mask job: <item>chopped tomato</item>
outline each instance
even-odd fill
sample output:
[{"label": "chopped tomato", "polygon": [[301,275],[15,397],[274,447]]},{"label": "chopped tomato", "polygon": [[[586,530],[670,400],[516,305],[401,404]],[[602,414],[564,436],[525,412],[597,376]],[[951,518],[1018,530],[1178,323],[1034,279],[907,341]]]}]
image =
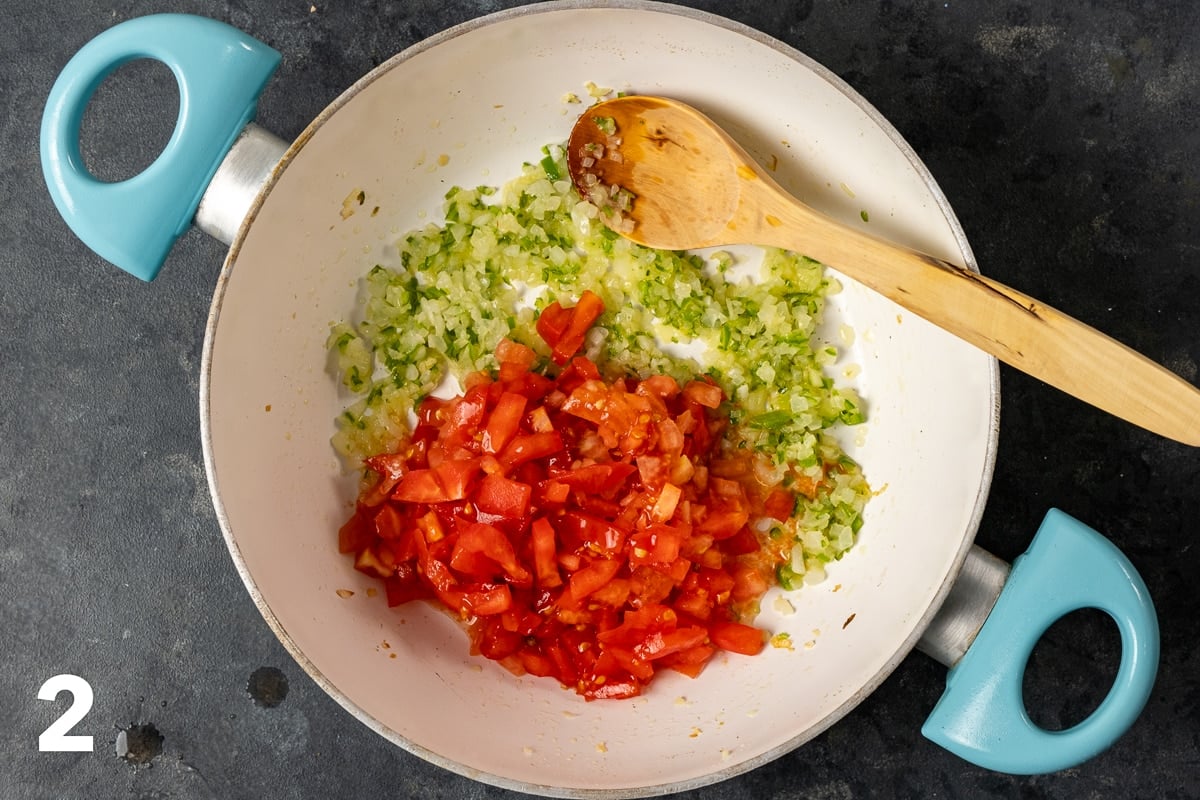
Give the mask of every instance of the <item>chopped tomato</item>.
[{"label": "chopped tomato", "polygon": [[485,414],[489,388],[485,385],[476,385],[471,388],[461,397],[451,402],[449,409],[450,420],[440,429],[440,437],[447,448],[464,444],[469,436],[479,428]]},{"label": "chopped tomato", "polygon": [[571,314],[569,309],[563,307],[558,301],[554,301],[544,308],[539,315],[536,325],[536,329],[540,337],[551,347],[555,346],[562,338],[570,323]]},{"label": "chopped tomato", "polygon": [[745,655],[756,655],[765,647],[765,639],[762,630],[742,623],[730,621],[722,621],[710,625],[708,629],[709,637],[713,644],[722,649]]},{"label": "chopped tomato", "polygon": [[434,475],[442,489],[442,496],[437,502],[464,500],[468,495],[468,490],[473,480],[478,476],[480,469],[480,460],[476,458],[453,459],[447,458],[433,468]]},{"label": "chopped tomato", "polygon": [[533,349],[505,339],[495,349],[497,371],[467,376],[463,395],[449,399],[426,398],[418,407],[416,427],[394,450],[364,460],[370,472],[354,513],[338,531],[338,550],[353,556],[356,569],[383,581],[389,606],[422,600],[438,603],[468,623],[472,650],[515,671],[553,678],[590,700],[638,696],[661,668],[696,677],[718,650],[750,655],[762,651],[766,634],[740,616],[752,614],[786,554],[765,547],[754,525],[763,518],[787,521],[806,486],[793,480],[790,488],[760,485],[750,456],[722,452],[724,392],[708,378],[680,384],[668,376],[606,381],[595,363],[578,354],[603,307],[597,295],[586,291],[574,308],[551,302],[536,323],[550,350],[558,375],[541,373]]},{"label": "chopped tomato", "polygon": [[626,535],[620,528],[604,519],[593,514],[577,511],[567,511],[560,516],[558,531],[561,537],[576,551],[594,553],[611,554],[622,549],[625,543]]},{"label": "chopped tomato", "polygon": [[586,289],[580,297],[577,305],[569,309],[565,309],[556,301],[547,306],[540,315],[536,326],[539,334],[552,349],[552,356],[555,363],[563,366],[576,354],[583,344],[588,330],[604,310],[603,301],[594,293]]},{"label": "chopped tomato", "polygon": [[723,400],[723,391],[715,384],[708,381],[691,381],[684,387],[683,392],[685,397],[701,406],[711,409],[716,409]]},{"label": "chopped tomato", "polygon": [[414,564],[410,562],[404,562],[396,567],[396,573],[384,579],[387,603],[389,607],[395,607],[414,600],[429,598],[432,594],[430,588],[422,581]]},{"label": "chopped tomato", "polygon": [[355,514],[339,529],[338,545],[340,553],[356,553],[365,548],[372,543],[376,532],[369,518],[361,514]]},{"label": "chopped tomato", "polygon": [[465,592],[462,599],[461,607],[464,614],[483,617],[499,614],[510,609],[512,602],[510,587],[504,583],[485,584],[472,591]]},{"label": "chopped tomato", "polygon": [[622,563],[616,559],[597,559],[571,574],[569,589],[572,599],[577,601],[586,597],[609,583],[620,570]]},{"label": "chopped tomato", "polygon": [[562,439],[556,431],[524,434],[517,435],[498,457],[501,463],[507,468],[511,468],[527,461],[545,457],[561,451],[563,447]]},{"label": "chopped tomato", "polygon": [[375,484],[360,497],[360,502],[370,506],[379,505],[393,490],[407,469],[407,454],[380,454],[364,460],[365,465],[378,476]]},{"label": "chopped tomato", "polygon": [[543,517],[534,520],[531,527],[531,539],[535,572],[539,586],[543,588],[552,588],[562,585],[562,580],[558,568],[556,556],[556,543],[555,532],[548,520]]},{"label": "chopped tomato", "polygon": [[768,495],[765,501],[763,510],[765,515],[781,522],[786,521],[792,517],[795,509],[796,499],[794,493],[782,488],[775,488]]},{"label": "chopped tomato", "polygon": [[475,495],[475,504],[478,510],[505,518],[519,520],[528,516],[532,491],[530,485],[494,473],[483,478]]},{"label": "chopped tomato", "polygon": [[678,559],[682,543],[689,534],[685,529],[659,523],[652,525],[634,534],[631,540],[631,549],[629,557],[631,563],[644,563],[671,564]]},{"label": "chopped tomato", "polygon": [[494,454],[499,453],[517,432],[528,401],[524,395],[512,392],[504,392],[499,398],[488,419],[481,442],[484,452]]},{"label": "chopped tomato", "polygon": [[507,630],[502,623],[501,615],[490,616],[473,632],[475,636],[475,651],[487,658],[498,661],[504,661],[514,656],[520,651],[523,639],[519,633]]},{"label": "chopped tomato", "polygon": [[391,499],[412,503],[432,503],[441,502],[449,499],[437,479],[433,471],[429,469],[413,469],[403,475]]},{"label": "chopped tomato", "polygon": [[[480,562],[475,556],[482,556],[504,571],[514,583],[526,584],[531,581],[531,574],[517,559],[512,543],[500,529],[485,523],[476,522],[464,524],[458,534],[450,566],[456,566],[460,563],[465,566],[460,568],[460,572],[468,572],[467,564],[476,565]],[[491,573],[478,576],[483,580],[492,579]]]},{"label": "chopped tomato", "polygon": [[633,465],[621,462],[611,462],[579,466],[555,476],[554,481],[575,489],[589,495],[606,495],[624,486],[627,478],[638,469]]},{"label": "chopped tomato", "polygon": [[536,361],[537,355],[530,347],[503,338],[495,350],[495,356],[499,366],[498,380],[503,381],[519,380],[532,369]]}]

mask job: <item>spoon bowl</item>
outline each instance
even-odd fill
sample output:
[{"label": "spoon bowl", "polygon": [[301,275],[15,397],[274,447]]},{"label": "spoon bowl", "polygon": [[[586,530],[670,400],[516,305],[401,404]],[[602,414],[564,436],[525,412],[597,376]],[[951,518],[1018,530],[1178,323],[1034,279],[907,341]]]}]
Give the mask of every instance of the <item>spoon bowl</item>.
[{"label": "spoon bowl", "polygon": [[[606,221],[633,241],[655,248],[677,250],[747,241],[730,225],[739,209],[739,168],[754,177],[760,173],[756,166],[725,133],[689,106],[656,97],[632,96],[600,104],[580,118],[572,132],[567,155],[569,171],[577,188],[604,212]],[[612,188],[636,187],[636,201],[621,209]]]},{"label": "spoon bowl", "polygon": [[604,223],[635,242],[653,248],[680,250],[739,244],[771,246],[805,254],[878,291],[896,303],[1014,367],[1095,406],[1153,432],[1193,446],[1200,446],[1200,391],[1170,371],[1093,328],[1022,293],[965,268],[840,223],[792,197],[725,132],[699,110],[669,98],[631,95],[595,104],[578,118],[568,142],[567,162],[571,178],[580,193],[598,207]]}]

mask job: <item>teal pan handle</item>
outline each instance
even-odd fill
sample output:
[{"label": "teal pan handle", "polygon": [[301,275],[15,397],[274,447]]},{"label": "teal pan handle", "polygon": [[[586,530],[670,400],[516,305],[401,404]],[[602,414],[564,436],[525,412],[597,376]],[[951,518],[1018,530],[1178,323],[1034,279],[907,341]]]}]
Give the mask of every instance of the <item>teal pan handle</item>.
[{"label": "teal pan handle", "polygon": [[[1146,704],[1155,680],[1159,657],[1159,628],[1146,585],[1125,556],[1099,533],[1059,510],[1051,508],[1027,552],[1015,560],[1007,583],[971,646],[948,674],[946,691],[923,726],[924,736],[968,761],[992,770],[1015,774],[1051,773],[1075,766],[1106,750],[1131,727]],[[1113,618],[1120,632],[1122,651],[1117,676],[1107,696],[1089,717],[1065,731],[1047,731],[1032,723],[1022,697],[1023,674],[1035,644],[1052,624],[1073,611],[1085,608],[1101,609]]]},{"label": "teal pan handle", "polygon": [[[278,52],[234,28],[207,18],[181,14],[159,14],[122,22],[88,42],[66,65],[51,90],[43,116],[40,143],[44,177],[60,214],[80,239],[103,258],[146,281],[154,279],[175,241],[188,229],[210,180],[246,124],[254,117],[258,97],[281,60]],[[173,133],[161,154],[143,172],[127,180],[111,183],[98,180],[85,167],[79,145],[80,128],[86,106],[101,83],[122,64],[142,58],[160,61],[173,72],[179,88],[179,113]]]}]

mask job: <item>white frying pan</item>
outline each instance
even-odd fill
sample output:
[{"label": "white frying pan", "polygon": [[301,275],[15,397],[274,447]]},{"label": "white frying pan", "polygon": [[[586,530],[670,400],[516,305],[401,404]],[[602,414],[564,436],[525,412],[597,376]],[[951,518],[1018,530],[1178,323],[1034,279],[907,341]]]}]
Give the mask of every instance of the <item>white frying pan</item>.
[{"label": "white frying pan", "polygon": [[[841,80],[797,51],[739,24],[685,8],[646,2],[548,2],[500,13],[448,30],[397,55],[349,88],[290,147],[247,121],[279,55],[244,34],[210,20],[174,15],[133,19],[99,35],[66,66],[45,110],[42,151],[48,185],[66,220],[96,252],[142,278],[153,278],[176,236],[194,222],[231,244],[209,316],[200,396],[206,464],[221,526],[237,568],[268,624],[304,669],[349,712],[400,746],[457,773],[526,792],[579,797],[640,796],[686,789],[740,774],[801,745],[851,711],[917,645],[952,668],[948,689],[922,731],[934,741],[985,767],[1012,772],[1054,771],[1079,763],[1110,745],[1141,712],[1157,669],[1158,630],[1146,589],[1126,559],[1094,531],[1053,510],[1013,569],[972,546],[992,474],[998,423],[998,371],[993,360],[850,281],[831,307],[832,325],[851,325],[857,337],[845,360],[862,366],[855,384],[869,405],[870,421],[845,442],[875,488],[857,546],[819,583],[791,595],[797,613],[783,617],[768,597],[759,623],[791,636],[797,647],[717,660],[696,680],[664,674],[642,698],[590,703],[544,679],[520,678],[468,653],[466,637],[448,617],[418,604],[390,610],[336,549],[336,531],[352,505],[356,477],[344,474],[329,444],[334,418],[347,402],[327,368],[327,326],[353,312],[358,280],[399,234],[436,217],[448,186],[506,182],[545,144],[564,140],[579,109],[561,99],[588,83],[678,98],[709,113],[761,160],[778,160],[777,179],[802,199],[826,212],[951,261],[974,264],[962,231],[930,174],[893,128]],[[78,148],[79,122],[95,87],[119,64],[142,56],[164,61],[180,81],[180,119],[165,152],[144,173],[121,184],[102,184],[86,173]],[[1092,716],[1067,732],[1048,733],[1031,724],[1021,699],[1021,674],[1035,642],[1052,622],[1079,607],[1104,608],[1122,631],[1123,657],[1114,688]],[[377,213],[342,216],[343,200],[361,190]]]}]

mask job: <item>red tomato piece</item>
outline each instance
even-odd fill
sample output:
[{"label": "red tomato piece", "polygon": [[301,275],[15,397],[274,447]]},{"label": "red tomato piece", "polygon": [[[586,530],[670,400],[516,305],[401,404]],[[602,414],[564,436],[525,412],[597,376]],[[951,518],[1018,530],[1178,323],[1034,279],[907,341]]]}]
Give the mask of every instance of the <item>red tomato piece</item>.
[{"label": "red tomato piece", "polygon": [[486,412],[489,389],[487,385],[477,385],[467,390],[464,395],[451,402],[448,407],[449,419],[440,429],[439,438],[448,449],[471,441],[482,426]]},{"label": "red tomato piece", "polygon": [[553,301],[540,312],[535,327],[540,337],[552,348],[558,344],[569,326],[571,318],[571,312],[557,301]]},{"label": "red tomato piece", "polygon": [[623,565],[619,559],[597,559],[572,574],[569,583],[569,590],[572,598],[578,601],[595,592],[610,582]]},{"label": "red tomato piece", "polygon": [[558,519],[557,531],[564,542],[573,550],[585,550],[600,554],[613,554],[620,550],[626,539],[626,533],[605,519],[584,512],[568,511]]},{"label": "red tomato piece", "polygon": [[670,465],[665,457],[660,455],[643,453],[637,457],[637,467],[642,483],[649,488],[656,489],[663,486],[670,478]]},{"label": "red tomato piece", "polygon": [[654,660],[696,647],[704,643],[709,637],[709,633],[705,628],[698,626],[690,626],[666,631],[651,631],[634,649],[634,653],[641,658],[647,660]]},{"label": "red tomato piece", "polygon": [[410,467],[408,463],[409,453],[389,453],[374,456],[364,459],[364,464],[371,470],[377,474],[378,479],[372,487],[361,495],[359,499],[362,504],[370,506],[377,506],[387,498],[404,473]]},{"label": "red tomato piece", "polygon": [[631,547],[629,557],[630,563],[670,563],[679,558],[680,549],[685,537],[683,530],[664,524],[655,524],[633,534],[630,539]]},{"label": "red tomato piece", "polygon": [[605,646],[605,653],[609,655],[626,671],[632,676],[642,681],[648,681],[653,677],[655,670],[655,665],[637,654],[633,648],[610,644]]},{"label": "red tomato piece", "polygon": [[400,538],[407,528],[407,522],[398,508],[393,504],[385,504],[379,508],[375,514],[373,522],[374,534],[381,539],[390,540]]},{"label": "red tomato piece", "polygon": [[757,552],[762,548],[759,540],[749,526],[745,525],[732,536],[722,541],[721,548],[726,555],[738,556]]},{"label": "red tomato piece", "polygon": [[354,567],[359,571],[371,576],[384,579],[391,577],[394,567],[385,551],[373,546],[369,546],[359,551],[356,556]]},{"label": "red tomato piece", "polygon": [[497,344],[494,354],[499,366],[498,379],[502,382],[519,379],[523,375],[528,373],[536,361],[536,353],[529,347],[506,338],[504,338]]},{"label": "red tomato piece", "polygon": [[648,660],[647,654],[655,652],[658,646],[657,642],[665,635],[677,630],[678,617],[674,610],[661,604],[649,603],[637,608],[626,610],[623,621],[616,627],[599,632],[596,637],[604,649],[627,650],[639,659]]},{"label": "red tomato piece", "polygon": [[663,400],[670,400],[677,396],[681,390],[677,381],[672,377],[665,375],[653,375],[641,381],[635,391],[639,393],[657,397]]},{"label": "red tomato piece", "polygon": [[606,675],[603,682],[596,681],[584,687],[581,692],[585,698],[590,700],[607,699],[611,700],[632,698],[641,695],[641,684],[630,676],[613,678]]},{"label": "red tomato piece", "polygon": [[443,491],[443,501],[438,502],[462,500],[467,497],[471,484],[481,471],[480,461],[477,457],[469,459],[446,459],[432,469]]},{"label": "red tomato piece", "polygon": [[686,442],[685,435],[676,421],[669,418],[663,418],[656,424],[656,432],[658,439],[658,447],[664,455],[671,457],[672,461],[683,453]]},{"label": "red tomato piece", "polygon": [[549,631],[540,641],[543,652],[554,663],[554,674],[564,685],[571,685],[576,683],[578,679],[578,673],[571,659],[566,646],[559,639],[559,630]]},{"label": "red tomato piece", "polygon": [[634,568],[632,572],[632,593],[642,605],[650,605],[662,603],[668,599],[676,587],[676,581],[672,576],[651,566],[641,565]]},{"label": "red tomato piece", "polygon": [[560,365],[565,365],[583,345],[588,330],[604,310],[604,304],[600,297],[589,290],[585,290],[574,307],[565,309],[556,301],[543,310],[537,324],[538,332],[551,347],[553,361]]},{"label": "red tomato piece", "polygon": [[502,568],[498,566],[495,560],[489,558],[477,549],[472,547],[464,547],[456,540],[447,562],[454,573],[455,577],[461,580],[477,582],[485,582],[501,580],[504,574]]},{"label": "red tomato piece", "polygon": [[506,391],[501,394],[495,406],[488,416],[480,443],[485,453],[494,454],[499,453],[518,431],[524,414],[528,399],[523,395]]},{"label": "red tomato piece", "polygon": [[765,515],[781,522],[785,522],[791,518],[795,512],[796,498],[793,493],[780,487],[776,487],[770,491],[764,502],[763,511]]},{"label": "red tomato piece", "polygon": [[617,609],[623,608],[628,600],[632,590],[632,583],[630,579],[617,577],[611,580],[590,594],[590,602],[599,603]]},{"label": "red tomato piece", "polygon": [[498,615],[512,607],[512,596],[508,585],[503,583],[498,584],[483,584],[462,594],[461,605],[462,612],[467,615],[482,616]]},{"label": "red tomato piece", "polygon": [[709,644],[704,644],[664,657],[661,661],[662,666],[668,667],[693,678],[697,677],[717,650]]},{"label": "red tomato piece", "polygon": [[475,505],[478,510],[512,520],[522,520],[529,514],[532,488],[529,484],[507,478],[497,473],[483,477],[474,496]]},{"label": "red tomato piece", "polygon": [[415,520],[415,526],[422,535],[413,538],[424,544],[442,541],[445,537],[445,531],[440,517],[436,511],[430,510]]},{"label": "red tomato piece", "polygon": [[550,432],[554,430],[554,426],[553,422],[550,418],[545,406],[538,406],[529,412],[528,419],[529,425],[532,430],[539,433]]},{"label": "red tomato piece", "polygon": [[375,528],[373,521],[360,511],[356,513],[339,529],[338,540],[339,553],[356,553],[366,547],[374,540]]},{"label": "red tomato piece", "polygon": [[552,588],[562,585],[562,580],[558,568],[556,557],[557,548],[554,529],[548,520],[543,517],[539,517],[532,522],[531,529],[531,538],[535,572],[538,585],[543,588]]},{"label": "red tomato piece", "polygon": [[514,599],[514,607],[509,612],[505,612],[503,620],[505,628],[524,636],[532,636],[542,624],[542,619],[532,608],[534,597],[532,588],[515,587],[510,584]]},{"label": "red tomato piece", "polygon": [[739,602],[752,601],[762,596],[770,586],[770,579],[754,566],[749,564],[740,564],[732,569],[732,576],[734,583],[731,593],[732,600]]},{"label": "red tomato piece", "polygon": [[680,585],[685,580],[691,569],[691,562],[683,558],[678,558],[665,567],[664,571],[672,580],[676,586]]},{"label": "red tomato piece", "polygon": [[562,507],[570,498],[571,487],[566,484],[556,480],[543,481],[538,486],[539,503],[543,508],[552,507]]},{"label": "red tomato piece", "polygon": [[430,597],[432,593],[427,585],[421,579],[415,565],[411,562],[405,562],[397,566],[394,574],[384,579],[386,598],[389,607],[395,607],[411,601]]},{"label": "red tomato piece", "polygon": [[708,629],[709,637],[713,644],[724,650],[745,655],[756,655],[762,651],[765,645],[765,636],[762,630],[742,623],[730,621],[722,621],[710,624]]},{"label": "red tomato piece", "polygon": [[[425,575],[432,588],[441,596],[456,592],[458,588],[458,581],[448,566],[439,559],[433,558],[426,558],[422,566]],[[459,610],[459,605],[461,601],[461,596],[456,596],[453,603],[447,602],[455,611]]]},{"label": "red tomato piece", "polygon": [[737,509],[739,510],[715,511],[711,512],[698,526],[698,532],[712,536],[717,540],[727,539],[737,534],[749,521],[749,514],[747,510]]},{"label": "red tomato piece", "polygon": [[576,356],[560,374],[557,380],[558,388],[568,394],[584,382],[594,380],[598,381],[602,379],[601,373],[595,363],[583,356]]},{"label": "red tomato piece", "polygon": [[637,471],[637,466],[624,462],[611,462],[599,464],[593,464],[576,467],[555,476],[554,481],[588,494],[605,495],[622,487],[631,474]]},{"label": "red tomato piece", "polygon": [[714,601],[707,589],[696,587],[683,590],[677,596],[672,606],[679,611],[697,620],[704,621],[709,619],[713,611]]},{"label": "red tomato piece", "polygon": [[597,378],[583,381],[579,386],[572,390],[562,406],[562,411],[585,420],[597,426],[601,425],[606,419],[608,414],[606,410],[610,401],[610,393],[602,381]]},{"label": "red tomato piece", "polygon": [[415,438],[430,431],[435,432],[440,429],[445,418],[446,408],[450,405],[450,401],[431,396],[427,396],[419,405],[417,411],[417,425],[413,432]]},{"label": "red tomato piece", "polygon": [[529,674],[539,677],[552,677],[556,675],[554,661],[543,653],[530,647],[523,647],[517,655],[523,669]]},{"label": "red tomato piece", "polygon": [[475,635],[475,649],[480,655],[493,660],[502,661],[515,655],[520,649],[523,643],[523,637],[518,633],[506,630],[501,621],[501,615],[490,615],[472,630]]},{"label": "red tomato piece", "polygon": [[501,464],[508,469],[531,460],[548,456],[563,450],[563,440],[557,431],[541,433],[521,434],[513,438],[508,445],[497,457]]},{"label": "red tomato piece", "polygon": [[577,552],[559,552],[557,556],[557,562],[562,568],[568,572],[573,572],[579,569],[583,564],[583,559]]},{"label": "red tomato piece", "polygon": [[554,387],[554,382],[548,378],[531,372],[526,372],[522,376],[505,381],[505,388],[509,391],[523,396],[532,401],[541,401]]},{"label": "red tomato piece", "polygon": [[[528,584],[533,580],[531,574],[518,560],[512,543],[502,531],[495,527],[485,523],[476,522],[464,524],[459,531],[454,548],[455,558],[468,565],[470,556],[481,555],[493,562],[509,576],[514,582]],[[452,558],[451,565],[456,563]]]},{"label": "red tomato piece", "polygon": [[393,499],[411,503],[438,503],[449,499],[432,469],[414,469],[404,474],[392,495]]},{"label": "red tomato piece", "polygon": [[683,389],[683,394],[685,398],[705,408],[714,409],[718,408],[724,399],[724,392],[715,384],[707,380],[696,380],[688,383]]}]

